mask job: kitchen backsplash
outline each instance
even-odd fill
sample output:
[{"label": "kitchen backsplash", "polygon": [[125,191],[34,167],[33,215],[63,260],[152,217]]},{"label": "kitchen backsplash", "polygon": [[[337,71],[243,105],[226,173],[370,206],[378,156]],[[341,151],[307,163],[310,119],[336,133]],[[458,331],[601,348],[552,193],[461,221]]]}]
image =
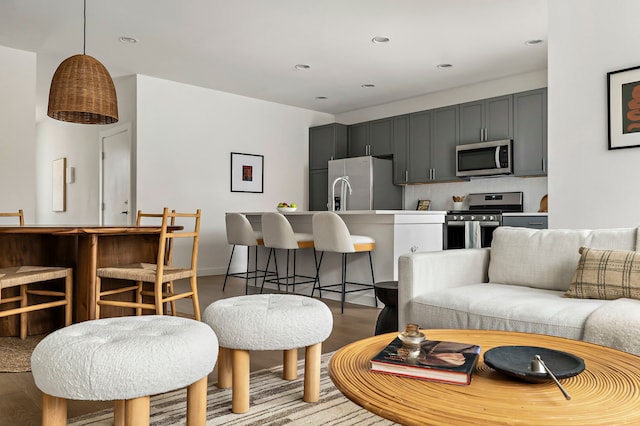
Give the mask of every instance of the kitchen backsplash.
[{"label": "kitchen backsplash", "polygon": [[[501,191],[523,191],[524,212],[538,212],[541,198],[547,193],[547,177],[526,178],[514,177],[475,178],[469,181],[418,185],[408,185],[404,187],[404,210],[415,210],[419,200],[431,200],[430,210],[453,210],[453,195],[459,196],[474,193]],[[467,208],[466,201],[463,206]]]}]

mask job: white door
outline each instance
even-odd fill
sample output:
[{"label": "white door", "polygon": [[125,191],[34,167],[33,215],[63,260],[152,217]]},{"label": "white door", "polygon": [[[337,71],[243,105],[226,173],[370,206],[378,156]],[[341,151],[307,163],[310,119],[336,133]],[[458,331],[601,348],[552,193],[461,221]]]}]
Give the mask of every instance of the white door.
[{"label": "white door", "polygon": [[135,216],[131,210],[132,203],[131,198],[131,135],[130,126],[126,125],[101,133],[101,208],[100,223],[104,225],[115,226],[132,224],[133,217]]}]

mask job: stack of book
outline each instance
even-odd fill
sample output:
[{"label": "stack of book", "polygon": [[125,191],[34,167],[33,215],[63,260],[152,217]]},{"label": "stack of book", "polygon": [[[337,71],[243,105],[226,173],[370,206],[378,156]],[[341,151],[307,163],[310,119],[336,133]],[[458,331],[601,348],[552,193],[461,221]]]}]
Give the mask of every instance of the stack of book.
[{"label": "stack of book", "polygon": [[400,338],[396,338],[371,360],[371,371],[439,382],[463,385],[470,384],[472,375],[478,360],[480,352],[480,346],[472,344],[443,341],[423,340],[418,356],[408,356],[409,352],[403,345]]}]

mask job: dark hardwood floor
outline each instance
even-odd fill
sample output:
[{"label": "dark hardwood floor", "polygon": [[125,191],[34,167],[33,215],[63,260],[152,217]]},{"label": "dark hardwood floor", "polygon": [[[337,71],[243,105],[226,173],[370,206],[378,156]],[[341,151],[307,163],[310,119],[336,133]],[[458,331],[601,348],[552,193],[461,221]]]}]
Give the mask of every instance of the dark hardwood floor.
[{"label": "dark hardwood floor", "polygon": [[[31,373],[0,373],[0,426],[24,426],[41,424],[41,395],[34,383]],[[340,314],[340,302],[331,300],[324,300],[332,310],[334,319],[333,332],[323,345],[323,353],[331,352],[353,341],[374,335],[375,323],[380,309],[352,304],[346,304],[344,314]],[[244,280],[229,277],[226,289],[222,291],[224,276],[199,277],[198,283],[201,311],[213,302],[220,299],[244,294]],[[278,351],[263,351],[251,355],[251,370],[253,371],[282,364],[282,353]],[[69,418],[111,407],[111,402],[69,401],[68,408]],[[189,301],[180,301],[177,310],[182,313],[194,313]],[[209,377],[210,381],[217,382],[216,369]],[[304,359],[304,350],[299,350],[299,359]]]}]

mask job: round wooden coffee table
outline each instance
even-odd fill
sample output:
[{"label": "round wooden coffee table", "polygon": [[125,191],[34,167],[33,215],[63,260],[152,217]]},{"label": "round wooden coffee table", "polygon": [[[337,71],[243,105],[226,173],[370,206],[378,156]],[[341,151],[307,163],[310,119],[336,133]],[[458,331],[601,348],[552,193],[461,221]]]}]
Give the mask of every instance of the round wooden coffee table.
[{"label": "round wooden coffee table", "polygon": [[[384,418],[407,425],[475,424],[560,425],[603,425],[640,424],[640,357],[609,348],[579,341],[544,335],[486,330],[422,330],[428,339],[456,341],[481,345],[482,353],[469,386],[451,385],[370,372],[370,359],[383,349],[398,334],[389,333],[354,342],[338,350],[329,362],[329,375],[336,386],[346,397],[366,409]],[[560,380],[573,399],[567,401],[553,381],[535,384],[515,380],[492,369],[483,363],[483,352],[494,347],[507,345],[538,346],[572,353],[584,359],[587,368],[577,376]]]}]

